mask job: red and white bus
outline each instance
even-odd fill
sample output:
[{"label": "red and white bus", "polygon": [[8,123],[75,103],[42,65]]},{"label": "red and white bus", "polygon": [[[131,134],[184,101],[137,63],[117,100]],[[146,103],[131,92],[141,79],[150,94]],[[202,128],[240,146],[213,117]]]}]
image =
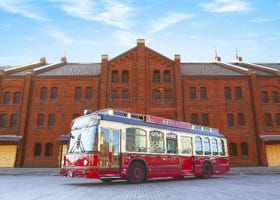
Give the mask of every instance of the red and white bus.
[{"label": "red and white bus", "polygon": [[217,129],[199,126],[184,122],[148,115],[132,113],[111,109],[106,109],[93,112],[86,112],[86,114],[73,120],[71,128],[70,139],[68,150],[63,159],[63,164],[59,173],[63,176],[93,178],[99,179],[105,182],[117,179],[125,179],[132,183],[140,183],[150,178],[167,177],[175,177],[180,178],[188,175],[204,178],[208,178],[213,175],[223,174],[229,171],[229,163],[227,149],[227,141],[224,135],[220,134]]}]

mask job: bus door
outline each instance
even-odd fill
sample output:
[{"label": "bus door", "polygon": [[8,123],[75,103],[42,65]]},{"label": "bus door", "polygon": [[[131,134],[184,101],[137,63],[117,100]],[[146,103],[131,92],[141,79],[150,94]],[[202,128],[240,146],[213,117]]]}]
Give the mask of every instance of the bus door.
[{"label": "bus door", "polygon": [[188,175],[193,172],[193,166],[194,168],[193,159],[193,152],[192,137],[184,136],[182,136],[181,139],[181,155],[182,172],[184,175]]},{"label": "bus door", "polygon": [[110,171],[110,173],[118,172],[120,168],[120,130],[114,129],[105,128],[101,128],[100,141],[100,162],[99,164],[101,172],[100,172],[102,175],[102,171],[108,175],[108,171]]}]

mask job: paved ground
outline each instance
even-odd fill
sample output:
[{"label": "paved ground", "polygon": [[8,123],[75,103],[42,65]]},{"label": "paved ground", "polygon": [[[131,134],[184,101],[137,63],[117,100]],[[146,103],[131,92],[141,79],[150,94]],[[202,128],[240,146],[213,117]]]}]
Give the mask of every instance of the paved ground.
[{"label": "paved ground", "polygon": [[[33,175],[31,174],[38,175],[51,175],[56,176],[54,175],[59,175],[59,168],[0,168],[0,175],[21,175],[19,174],[26,175]],[[259,166],[255,167],[232,167],[228,175],[233,175],[252,174],[280,174],[280,167],[266,167]]]}]

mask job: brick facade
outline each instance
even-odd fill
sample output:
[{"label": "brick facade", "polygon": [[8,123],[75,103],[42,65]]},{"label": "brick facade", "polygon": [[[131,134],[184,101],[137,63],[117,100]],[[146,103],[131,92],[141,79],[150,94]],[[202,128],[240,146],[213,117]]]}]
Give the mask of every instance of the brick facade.
[{"label": "brick facade", "polygon": [[[145,46],[145,40],[139,39],[135,47],[110,60],[107,55],[102,55],[100,63],[83,64],[79,63],[67,63],[66,58],[62,58],[60,63],[48,64],[43,57],[39,63],[17,67],[2,67],[0,79],[0,113],[1,117],[0,138],[0,145],[12,144],[17,145],[17,150],[14,167],[55,167],[59,166],[62,150],[62,145],[68,143],[64,136],[68,134],[71,122],[74,117],[82,114],[84,109],[96,110],[109,107],[134,112],[148,114],[190,122],[217,128],[227,136],[230,155],[230,161],[232,165],[244,166],[257,165],[267,165],[266,144],[279,144],[280,128],[279,120],[280,114],[280,77],[279,73],[280,63],[260,65],[244,63],[239,60],[232,64],[222,63],[219,59],[212,63],[181,63],[180,55],[175,55],[173,60],[164,56]],[[15,113],[15,126],[10,123]],[[15,103],[16,95],[20,95],[20,101]],[[265,94],[267,94],[268,102],[264,102]],[[276,137],[268,139],[271,135]],[[10,102],[5,102],[8,98]],[[271,117],[271,125],[269,121]]]}]

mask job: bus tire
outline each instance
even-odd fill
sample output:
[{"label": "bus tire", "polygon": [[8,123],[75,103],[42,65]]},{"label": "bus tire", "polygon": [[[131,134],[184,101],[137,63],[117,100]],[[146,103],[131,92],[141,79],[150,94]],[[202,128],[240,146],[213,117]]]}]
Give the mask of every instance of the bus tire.
[{"label": "bus tire", "polygon": [[210,163],[208,162],[204,162],[202,166],[202,173],[200,177],[204,179],[210,178],[212,175],[212,167]]},{"label": "bus tire", "polygon": [[146,170],[142,163],[138,161],[135,161],[137,162],[133,162],[129,167],[128,174],[128,182],[131,183],[135,184],[144,182],[144,181],[146,178]]}]

